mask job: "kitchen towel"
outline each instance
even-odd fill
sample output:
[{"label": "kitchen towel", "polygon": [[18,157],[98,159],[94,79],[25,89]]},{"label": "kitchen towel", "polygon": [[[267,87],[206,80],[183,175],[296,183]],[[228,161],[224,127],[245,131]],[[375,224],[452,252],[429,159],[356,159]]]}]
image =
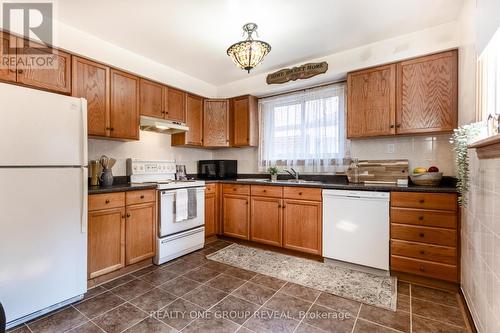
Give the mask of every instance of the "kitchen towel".
[{"label": "kitchen towel", "polygon": [[188,218],[188,191],[185,189],[178,189],[177,191],[176,189],[175,209],[176,207],[175,221],[178,222],[185,220]]},{"label": "kitchen towel", "polygon": [[186,191],[188,191],[188,212],[187,217],[188,219],[192,219],[197,217],[197,189],[195,188],[190,188]]}]

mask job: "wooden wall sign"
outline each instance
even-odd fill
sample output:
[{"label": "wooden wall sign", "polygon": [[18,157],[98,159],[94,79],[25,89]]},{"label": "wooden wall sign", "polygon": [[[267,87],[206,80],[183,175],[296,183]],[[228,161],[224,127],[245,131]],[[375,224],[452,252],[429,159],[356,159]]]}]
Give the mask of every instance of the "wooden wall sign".
[{"label": "wooden wall sign", "polygon": [[278,71],[274,73],[269,74],[266,79],[267,84],[280,84],[285,83],[289,81],[294,81],[298,79],[307,79],[326,72],[328,69],[328,62],[321,62],[319,63],[309,63],[296,67],[284,69]]}]

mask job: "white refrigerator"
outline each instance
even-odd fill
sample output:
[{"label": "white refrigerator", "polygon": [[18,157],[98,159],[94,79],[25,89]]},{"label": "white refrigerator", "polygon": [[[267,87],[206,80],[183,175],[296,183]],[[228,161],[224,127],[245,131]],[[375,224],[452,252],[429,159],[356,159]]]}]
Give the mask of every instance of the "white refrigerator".
[{"label": "white refrigerator", "polygon": [[86,291],[87,249],[87,123],[86,100],[17,86],[0,83],[0,301],[5,309],[8,328],[80,299]]}]

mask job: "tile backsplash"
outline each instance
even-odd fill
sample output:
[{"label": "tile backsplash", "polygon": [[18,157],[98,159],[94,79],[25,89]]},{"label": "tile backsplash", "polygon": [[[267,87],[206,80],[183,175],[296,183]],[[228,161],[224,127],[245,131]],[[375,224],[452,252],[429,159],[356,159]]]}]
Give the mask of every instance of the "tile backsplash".
[{"label": "tile backsplash", "polygon": [[410,172],[416,167],[424,167],[437,166],[446,176],[453,176],[456,174],[455,170],[453,146],[450,142],[451,134],[440,134],[442,135],[424,136],[398,137],[378,138],[374,138],[350,141],[350,153],[351,157],[365,160],[390,159],[408,159]]},{"label": "tile backsplash", "polygon": [[461,236],[461,259],[462,289],[479,332],[500,332],[500,159],[479,160],[474,150],[469,150],[470,164],[470,189],[467,195],[468,199],[468,206],[462,209]]}]

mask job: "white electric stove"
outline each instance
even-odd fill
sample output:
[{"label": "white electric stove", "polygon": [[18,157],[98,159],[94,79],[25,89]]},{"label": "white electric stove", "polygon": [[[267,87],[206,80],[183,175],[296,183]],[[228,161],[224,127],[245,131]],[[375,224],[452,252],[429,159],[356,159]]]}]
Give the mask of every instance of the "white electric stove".
[{"label": "white electric stove", "polygon": [[[204,233],[204,201],[205,182],[196,180],[175,180],[176,167],[175,160],[149,160],[127,159],[127,173],[132,183],[156,183],[158,195],[158,228],[156,254],[154,260],[155,264],[161,264],[204,247]],[[185,196],[184,190],[188,192],[190,211],[186,218],[180,219],[177,213],[177,196]]]}]

